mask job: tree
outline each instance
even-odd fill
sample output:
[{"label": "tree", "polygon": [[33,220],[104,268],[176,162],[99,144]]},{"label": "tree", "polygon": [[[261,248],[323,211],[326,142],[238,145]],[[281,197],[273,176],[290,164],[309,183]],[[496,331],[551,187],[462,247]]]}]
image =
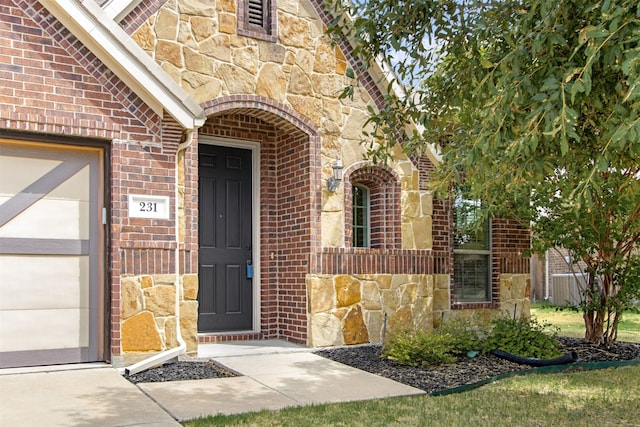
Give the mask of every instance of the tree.
[{"label": "tree", "polygon": [[[464,183],[472,198],[483,200],[487,215],[508,216],[530,224],[536,251],[560,245],[588,264],[589,281],[581,307],[586,325],[585,340],[598,343],[615,341],[621,313],[640,292],[640,153],[640,8],[636,0],[532,0],[528,1],[416,0],[365,0],[354,3],[332,2],[335,19],[328,31],[333,38],[348,40],[365,67],[375,60],[392,65],[394,72],[384,107],[370,116],[375,131],[362,136],[371,160],[385,161],[402,133],[402,149],[411,155],[419,155],[429,143],[439,147],[441,160],[433,177],[435,195],[448,196],[452,187]],[[393,79],[403,82],[404,93],[393,92]],[[342,96],[353,93],[348,86]]]}]

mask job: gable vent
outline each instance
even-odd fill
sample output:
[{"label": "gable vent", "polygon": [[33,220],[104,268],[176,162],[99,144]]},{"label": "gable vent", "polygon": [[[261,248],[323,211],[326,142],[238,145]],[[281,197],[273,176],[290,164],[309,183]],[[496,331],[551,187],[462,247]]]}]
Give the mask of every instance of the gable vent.
[{"label": "gable vent", "polygon": [[265,18],[265,5],[263,0],[248,0],[248,7],[247,11],[249,24],[258,26],[264,28],[267,20]]}]

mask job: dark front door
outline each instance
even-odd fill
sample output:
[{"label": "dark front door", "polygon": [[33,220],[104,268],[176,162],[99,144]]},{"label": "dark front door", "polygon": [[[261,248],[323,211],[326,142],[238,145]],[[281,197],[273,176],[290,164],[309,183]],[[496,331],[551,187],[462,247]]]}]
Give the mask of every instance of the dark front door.
[{"label": "dark front door", "polygon": [[199,307],[198,332],[213,332],[247,330],[252,330],[252,266],[247,265],[252,261],[252,229],[251,150],[207,145],[200,145],[199,152]]}]

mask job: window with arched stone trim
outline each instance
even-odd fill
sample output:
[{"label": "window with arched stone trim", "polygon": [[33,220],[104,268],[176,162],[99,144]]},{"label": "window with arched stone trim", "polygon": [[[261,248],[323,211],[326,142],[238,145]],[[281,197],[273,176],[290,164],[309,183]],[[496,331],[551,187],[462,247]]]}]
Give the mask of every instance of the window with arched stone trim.
[{"label": "window with arched stone trim", "polygon": [[396,173],[386,166],[357,165],[345,171],[345,247],[362,247],[375,249],[392,248],[401,248],[400,197],[400,183]]}]

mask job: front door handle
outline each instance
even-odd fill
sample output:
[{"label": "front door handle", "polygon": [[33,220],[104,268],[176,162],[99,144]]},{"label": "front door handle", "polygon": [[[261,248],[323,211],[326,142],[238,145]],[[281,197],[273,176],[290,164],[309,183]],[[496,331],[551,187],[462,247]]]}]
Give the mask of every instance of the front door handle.
[{"label": "front door handle", "polygon": [[246,263],[246,278],[248,279],[252,279],[253,277],[253,267],[252,262],[251,260],[247,260]]}]

